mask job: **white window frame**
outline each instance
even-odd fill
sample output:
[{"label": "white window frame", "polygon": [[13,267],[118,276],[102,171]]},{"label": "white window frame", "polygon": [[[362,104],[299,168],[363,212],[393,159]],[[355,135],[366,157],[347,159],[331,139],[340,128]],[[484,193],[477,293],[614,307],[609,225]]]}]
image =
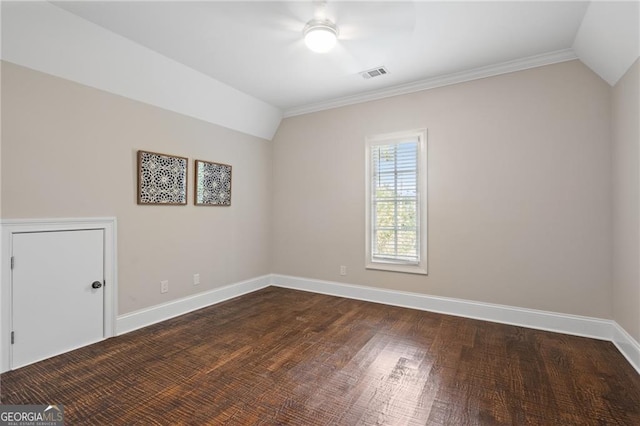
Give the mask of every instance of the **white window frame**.
[{"label": "white window frame", "polygon": [[[365,162],[366,227],[365,231],[366,239],[366,257],[365,268],[370,269],[428,275],[427,264],[427,185],[427,129],[414,130],[375,135],[366,137]],[[371,161],[372,147],[397,143],[416,138],[418,139],[417,159],[418,163],[417,171],[418,219],[418,241],[419,245],[418,252],[419,256],[418,263],[411,262],[374,260],[373,256],[372,199],[372,166]]]}]

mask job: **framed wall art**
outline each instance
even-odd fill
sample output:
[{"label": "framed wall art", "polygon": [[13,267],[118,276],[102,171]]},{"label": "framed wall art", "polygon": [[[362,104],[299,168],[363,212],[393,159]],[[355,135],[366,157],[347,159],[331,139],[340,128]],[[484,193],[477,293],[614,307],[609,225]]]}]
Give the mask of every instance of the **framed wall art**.
[{"label": "framed wall art", "polygon": [[187,205],[187,176],[188,160],[187,158],[139,150],[137,154],[138,164],[138,204],[147,205]]},{"label": "framed wall art", "polygon": [[194,201],[195,205],[206,206],[231,206],[232,166],[224,164],[210,162],[199,160],[195,160],[195,194]]}]

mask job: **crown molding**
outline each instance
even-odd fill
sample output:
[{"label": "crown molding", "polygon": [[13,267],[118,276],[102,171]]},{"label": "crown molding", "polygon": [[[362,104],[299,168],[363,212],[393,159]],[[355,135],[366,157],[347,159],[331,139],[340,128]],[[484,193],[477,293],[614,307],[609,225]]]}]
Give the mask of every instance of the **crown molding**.
[{"label": "crown molding", "polygon": [[455,84],[543,66],[578,59],[572,48],[542,54],[463,71],[439,76],[415,82],[399,85],[393,87],[335,99],[292,108],[284,111],[284,118],[296,116],[354,104],[376,100]]}]

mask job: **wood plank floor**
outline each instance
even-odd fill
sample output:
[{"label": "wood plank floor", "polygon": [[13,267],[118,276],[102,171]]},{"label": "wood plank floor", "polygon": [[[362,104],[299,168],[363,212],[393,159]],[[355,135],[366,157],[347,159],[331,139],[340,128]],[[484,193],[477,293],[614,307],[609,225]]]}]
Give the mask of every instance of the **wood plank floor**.
[{"label": "wood plank floor", "polygon": [[67,424],[148,425],[208,424],[251,425],[529,425],[640,425],[640,377],[611,343],[607,342],[279,288],[272,287],[1,375],[1,396],[3,404],[50,403],[64,404]]}]

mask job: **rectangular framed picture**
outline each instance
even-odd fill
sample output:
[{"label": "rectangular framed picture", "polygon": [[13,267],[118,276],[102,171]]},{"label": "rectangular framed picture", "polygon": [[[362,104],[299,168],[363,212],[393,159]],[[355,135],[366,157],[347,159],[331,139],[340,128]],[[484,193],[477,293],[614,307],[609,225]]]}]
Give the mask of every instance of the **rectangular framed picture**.
[{"label": "rectangular framed picture", "polygon": [[216,163],[199,160],[195,160],[195,191],[194,204],[200,206],[231,206],[232,171],[232,166],[225,164]]},{"label": "rectangular framed picture", "polygon": [[187,176],[188,160],[187,158],[152,152],[139,150],[137,154],[138,164],[138,204],[145,205],[187,205]]}]

